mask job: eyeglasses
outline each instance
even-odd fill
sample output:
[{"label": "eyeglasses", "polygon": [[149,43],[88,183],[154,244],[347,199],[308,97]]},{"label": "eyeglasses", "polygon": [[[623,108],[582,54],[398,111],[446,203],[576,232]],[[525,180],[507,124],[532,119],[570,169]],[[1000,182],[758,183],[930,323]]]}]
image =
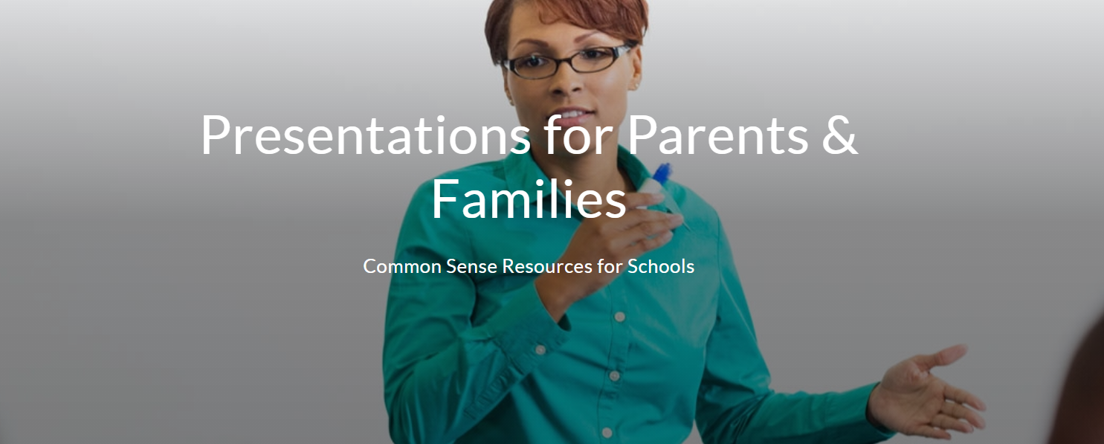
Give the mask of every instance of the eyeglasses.
[{"label": "eyeglasses", "polygon": [[548,78],[554,76],[558,71],[561,62],[567,62],[572,69],[579,73],[592,73],[604,70],[612,66],[617,59],[634,47],[635,43],[629,43],[616,47],[595,47],[582,50],[569,57],[561,59],[538,55],[531,55],[503,61],[504,66],[521,78],[533,80]]}]

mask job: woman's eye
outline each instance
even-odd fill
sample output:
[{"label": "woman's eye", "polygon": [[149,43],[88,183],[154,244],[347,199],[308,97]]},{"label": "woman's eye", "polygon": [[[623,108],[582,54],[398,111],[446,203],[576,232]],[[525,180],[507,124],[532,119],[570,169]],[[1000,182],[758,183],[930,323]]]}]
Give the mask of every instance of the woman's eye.
[{"label": "woman's eye", "polygon": [[609,51],[602,49],[589,49],[581,52],[584,58],[591,59],[597,59],[609,56],[610,55]]},{"label": "woman's eye", "polygon": [[521,61],[520,65],[527,67],[537,67],[542,66],[545,62],[543,58],[534,56],[525,59]]}]

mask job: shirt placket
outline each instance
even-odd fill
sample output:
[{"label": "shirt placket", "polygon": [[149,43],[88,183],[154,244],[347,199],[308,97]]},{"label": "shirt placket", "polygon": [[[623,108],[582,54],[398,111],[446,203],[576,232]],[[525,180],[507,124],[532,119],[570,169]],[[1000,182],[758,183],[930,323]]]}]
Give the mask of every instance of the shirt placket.
[{"label": "shirt placket", "polygon": [[605,288],[606,298],[610,303],[608,318],[611,324],[610,345],[598,407],[598,420],[600,436],[599,443],[610,443],[621,442],[621,435],[623,431],[618,429],[618,425],[623,423],[624,409],[618,405],[618,400],[623,389],[625,377],[632,377],[623,373],[626,364],[630,339],[629,329],[632,321],[628,316],[628,298],[620,282],[625,276],[621,276]]}]

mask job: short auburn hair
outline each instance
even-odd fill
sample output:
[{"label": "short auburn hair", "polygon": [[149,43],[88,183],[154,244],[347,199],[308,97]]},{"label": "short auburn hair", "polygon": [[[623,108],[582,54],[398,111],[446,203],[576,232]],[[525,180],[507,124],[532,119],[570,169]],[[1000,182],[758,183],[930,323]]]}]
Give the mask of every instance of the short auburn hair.
[{"label": "short auburn hair", "polygon": [[635,45],[641,44],[648,25],[648,6],[646,0],[493,0],[488,12],[485,28],[485,33],[493,62],[498,65],[507,58],[507,43],[510,21],[515,5],[522,2],[534,2],[541,12],[540,17],[541,21],[548,24],[562,20],[573,25],[587,29],[595,29]]}]

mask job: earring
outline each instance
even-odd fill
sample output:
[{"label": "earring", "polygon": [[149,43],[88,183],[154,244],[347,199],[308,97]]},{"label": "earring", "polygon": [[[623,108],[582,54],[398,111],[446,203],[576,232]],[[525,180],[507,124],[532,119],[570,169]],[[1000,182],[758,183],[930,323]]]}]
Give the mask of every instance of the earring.
[{"label": "earring", "polygon": [[638,89],[640,85],[640,83],[638,82],[633,85],[633,89],[634,91]]},{"label": "earring", "polygon": [[513,98],[509,98],[509,103],[511,106],[515,106],[515,104],[513,100],[511,99]]}]

